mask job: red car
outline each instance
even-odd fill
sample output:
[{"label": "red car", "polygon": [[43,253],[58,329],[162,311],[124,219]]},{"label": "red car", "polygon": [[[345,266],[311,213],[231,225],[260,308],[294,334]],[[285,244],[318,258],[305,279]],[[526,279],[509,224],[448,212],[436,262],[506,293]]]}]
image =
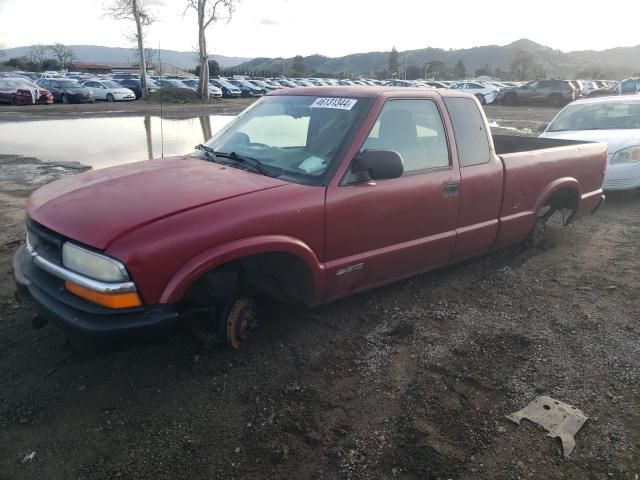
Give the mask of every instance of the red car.
[{"label": "red car", "polygon": [[77,175],[50,184],[35,192],[27,202],[27,242],[14,256],[13,269],[20,297],[33,300],[40,315],[35,327],[50,319],[71,334],[98,337],[167,332],[182,319],[204,339],[217,338],[236,348],[254,324],[257,299],[268,297],[281,301],[315,306],[526,240],[537,246],[544,238],[546,221],[556,212],[569,212],[565,224],[597,211],[604,199],[602,184],[607,162],[606,144],[523,137],[492,136],[483,111],[476,97],[451,90],[374,87],[309,87],[281,90],[267,94],[191,155],[136,163]]},{"label": "red car", "polygon": [[41,104],[52,104],[54,99],[50,91],[40,87],[33,83],[25,79],[17,78],[0,78],[0,103],[6,103],[14,105]]}]

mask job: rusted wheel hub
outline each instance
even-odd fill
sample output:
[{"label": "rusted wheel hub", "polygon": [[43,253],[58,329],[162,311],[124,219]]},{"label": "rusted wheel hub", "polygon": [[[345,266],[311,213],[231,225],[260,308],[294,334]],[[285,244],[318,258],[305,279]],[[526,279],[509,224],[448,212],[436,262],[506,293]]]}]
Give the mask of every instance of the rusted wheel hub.
[{"label": "rusted wheel hub", "polygon": [[227,343],[231,348],[238,349],[243,341],[247,339],[255,323],[256,311],[255,302],[250,298],[239,298],[231,303],[226,318],[226,331]]},{"label": "rusted wheel hub", "polygon": [[538,218],[535,222],[532,230],[529,237],[529,242],[532,247],[538,247],[543,244],[546,238],[546,221],[542,218]]}]

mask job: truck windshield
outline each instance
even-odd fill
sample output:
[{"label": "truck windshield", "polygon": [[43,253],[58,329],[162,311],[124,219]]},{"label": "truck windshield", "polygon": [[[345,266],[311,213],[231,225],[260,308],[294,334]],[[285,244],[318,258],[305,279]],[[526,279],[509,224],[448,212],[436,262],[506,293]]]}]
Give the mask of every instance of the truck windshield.
[{"label": "truck windshield", "polygon": [[592,130],[627,129],[640,129],[640,99],[631,99],[627,101],[614,100],[594,103],[572,104],[559,113],[547,129],[548,132],[567,131]]},{"label": "truck windshield", "polygon": [[[350,135],[368,109],[371,99],[334,97],[328,98],[313,96],[268,96],[257,102],[206,143],[205,147],[223,155],[231,154],[251,158],[280,172],[279,177],[296,183],[323,185],[330,172],[334,161],[345,145]],[[199,158],[207,158],[205,149],[199,148],[193,155]]]}]

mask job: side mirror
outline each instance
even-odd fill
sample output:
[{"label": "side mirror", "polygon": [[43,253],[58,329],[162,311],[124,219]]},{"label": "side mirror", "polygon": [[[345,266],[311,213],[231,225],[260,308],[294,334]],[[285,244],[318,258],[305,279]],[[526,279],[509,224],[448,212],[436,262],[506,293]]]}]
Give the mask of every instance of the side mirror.
[{"label": "side mirror", "polygon": [[549,124],[547,123],[542,123],[538,125],[537,130],[537,131],[541,133],[545,131]]},{"label": "side mirror", "polygon": [[355,169],[354,176],[355,183],[367,182],[371,180],[378,180],[398,178],[404,173],[404,166],[402,158],[398,152],[390,150],[365,150],[355,158],[354,165]]}]

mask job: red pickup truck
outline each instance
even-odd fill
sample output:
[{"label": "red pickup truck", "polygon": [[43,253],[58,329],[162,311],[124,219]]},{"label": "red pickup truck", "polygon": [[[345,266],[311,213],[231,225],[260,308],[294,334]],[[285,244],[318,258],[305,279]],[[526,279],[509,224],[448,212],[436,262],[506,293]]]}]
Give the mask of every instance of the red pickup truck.
[{"label": "red pickup truck", "polygon": [[85,173],[52,183],[35,192],[27,201],[27,243],[16,253],[13,264],[19,296],[33,300],[39,314],[35,327],[52,320],[69,333],[95,336],[167,333],[183,319],[205,338],[216,338],[236,348],[248,334],[256,315],[255,298],[263,297],[315,306],[528,239],[535,245],[543,239],[545,222],[556,211],[568,211],[567,223],[594,212],[605,200],[601,187],[607,162],[607,148],[605,144],[534,138],[492,136],[480,104],[474,97],[456,91],[373,87],[319,87],[273,92],[255,103],[211,139],[189,155],[142,162]]}]

